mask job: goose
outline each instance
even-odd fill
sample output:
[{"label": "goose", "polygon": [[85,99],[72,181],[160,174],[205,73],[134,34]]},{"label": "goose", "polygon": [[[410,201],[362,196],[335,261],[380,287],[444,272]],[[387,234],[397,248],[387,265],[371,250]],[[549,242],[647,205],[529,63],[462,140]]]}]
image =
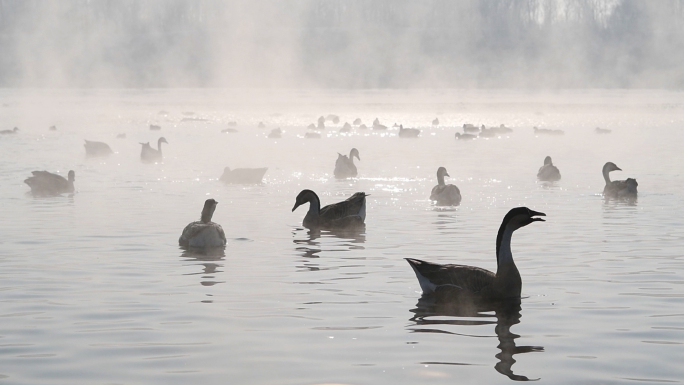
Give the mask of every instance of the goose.
[{"label": "goose", "polygon": [[437,174],[438,184],[431,190],[430,200],[435,201],[438,206],[456,206],[460,204],[462,198],[459,188],[452,184],[446,185],[444,181],[444,177],[449,175],[445,167],[438,167]]},{"label": "goose", "polygon": [[338,124],[340,120],[339,116],[332,114],[330,114],[326,116],[325,120],[332,121],[334,125],[335,124]]},{"label": "goose", "polygon": [[354,123],[352,124],[357,126],[362,124],[362,120],[360,118],[356,118],[353,122]]},{"label": "goose", "polygon": [[274,129],[269,133],[268,138],[281,138],[282,130],[279,128],[275,129]]},{"label": "goose", "polygon": [[436,118],[432,121],[432,125],[436,126],[439,125],[439,120],[440,119]]},{"label": "goose", "polygon": [[325,127],[325,118],[322,116],[320,116],[317,121],[317,125],[316,128],[319,129],[324,129]]},{"label": "goose", "polygon": [[54,196],[66,193],[73,193],[74,191],[75,172],[71,169],[68,173],[68,179],[56,174],[45,171],[32,171],[33,176],[26,179],[24,181],[31,189],[31,193],[35,196]]},{"label": "goose", "polygon": [[182,247],[196,247],[200,248],[213,247],[223,247],[227,243],[224,231],[220,225],[211,221],[214,212],[218,203],[215,199],[207,199],[204,204],[200,221],[192,222],[185,227],[179,239],[179,245]]},{"label": "goose", "polygon": [[564,131],[563,130],[555,129],[541,129],[535,126],[534,128],[533,126],[534,133],[537,135],[543,134],[544,135],[564,135]]},{"label": "goose", "polygon": [[347,122],[345,122],[343,126],[339,131],[340,133],[351,132],[352,128],[352,126]]},{"label": "goose", "polygon": [[538,171],[537,178],[542,181],[557,181],[561,179],[561,175],[557,167],[553,165],[551,157],[547,156],[544,160],[544,166],[540,167]]},{"label": "goose", "polygon": [[352,158],[356,157],[360,162],[359,152],[356,148],[352,148],[348,157],[344,155],[338,153],[338,157],[336,161],[334,172],[335,178],[339,179],[343,179],[352,177],[356,177],[358,173],[355,165]]},{"label": "goose", "polygon": [[19,129],[16,127],[15,126],[12,130],[6,129],[7,130],[2,130],[1,129],[0,134],[16,134],[16,133]]},{"label": "goose", "polygon": [[149,142],[145,143],[139,143],[142,145],[141,154],[141,159],[143,163],[148,163],[161,162],[163,159],[161,147],[161,143],[168,143],[164,137],[160,137],[158,140],[158,149],[154,149],[150,146]]},{"label": "goose", "polygon": [[321,138],[321,134],[314,132],[309,132],[305,133],[304,137],[308,139],[319,139]]},{"label": "goose", "polygon": [[480,128],[472,124],[468,123],[464,123],[463,125],[463,129],[464,133],[475,132],[473,133],[478,133],[480,132]]},{"label": "goose", "polygon": [[158,125],[150,124],[149,127],[150,130],[156,131],[161,130],[161,126]]},{"label": "goose", "polygon": [[612,162],[608,162],[603,166],[602,173],[606,184],[603,191],[603,197],[615,199],[633,199],[637,197],[637,188],[638,184],[636,180],[632,178],[629,178],[625,180],[611,181],[609,176],[609,172],[614,171],[623,171]]},{"label": "goose", "polygon": [[316,193],[311,190],[305,189],[300,192],[297,197],[292,212],[304,203],[309,202],[309,209],[303,220],[303,226],[307,228],[338,229],[363,227],[366,215],[366,204],[365,197],[368,195],[363,192],[358,192],[354,194],[346,200],[320,208],[320,200]]},{"label": "goose", "polygon": [[595,133],[600,134],[608,134],[612,132],[612,130],[608,129],[607,129],[596,127],[595,129]]},{"label": "goose", "polygon": [[476,139],[478,136],[471,134],[463,134],[456,132],[455,134],[455,138],[458,140],[469,140]]},{"label": "goose", "polygon": [[262,179],[268,168],[239,168],[231,170],[229,167],[225,167],[222,176],[218,179],[224,183],[241,184],[262,184]]},{"label": "goose", "polygon": [[411,128],[403,128],[403,125],[399,125],[399,137],[408,138],[416,138],[420,135],[421,131],[422,130]]},{"label": "goose", "polygon": [[84,145],[87,157],[107,156],[113,153],[111,149],[107,144],[103,142],[91,141],[86,140]]},{"label": "goose", "polygon": [[526,207],[518,207],[510,210],[503,219],[497,235],[496,243],[497,269],[496,273],[478,267],[452,264],[443,265],[410,258],[406,258],[416,275],[424,295],[429,295],[445,290],[454,291],[455,294],[464,294],[487,300],[511,298],[519,298],[521,294],[522,281],[518,270],[514,262],[511,250],[511,239],[514,231],[536,221],[544,221],[544,219],[535,217],[546,215],[543,213],[534,211]]}]

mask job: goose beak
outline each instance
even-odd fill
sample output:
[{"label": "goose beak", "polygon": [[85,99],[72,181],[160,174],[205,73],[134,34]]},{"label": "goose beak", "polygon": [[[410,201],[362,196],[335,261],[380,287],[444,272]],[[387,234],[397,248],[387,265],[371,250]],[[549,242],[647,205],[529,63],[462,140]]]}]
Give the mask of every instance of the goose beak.
[{"label": "goose beak", "polygon": [[623,170],[618,167],[615,168],[617,169],[616,170],[621,171]]},{"label": "goose beak", "polygon": [[531,212],[531,220],[534,221],[545,221],[544,219],[540,218],[534,218],[534,216],[546,216],[546,214],[541,212],[538,212],[530,210]]},{"label": "goose beak", "polygon": [[293,212],[302,204],[296,203],[295,204],[292,209],[292,213]]}]

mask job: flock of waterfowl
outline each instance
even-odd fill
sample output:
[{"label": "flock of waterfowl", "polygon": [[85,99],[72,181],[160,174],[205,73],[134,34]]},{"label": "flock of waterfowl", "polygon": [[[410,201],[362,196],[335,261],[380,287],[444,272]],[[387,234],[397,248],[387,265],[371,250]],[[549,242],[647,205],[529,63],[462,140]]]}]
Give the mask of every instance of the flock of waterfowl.
[{"label": "flock of waterfowl", "polygon": [[[522,280],[513,260],[510,245],[513,232],[535,221],[543,221],[539,216],[546,215],[523,207],[511,209],[501,222],[496,241],[497,273],[491,272],[477,267],[451,264],[442,265],[411,258],[405,258],[413,269],[425,294],[441,292],[472,295],[487,299],[520,297]],[[304,189],[297,195],[292,211],[309,202],[309,208],[302,222],[304,227],[311,229],[336,230],[364,229],[365,225],[367,193],[357,192],[346,200],[321,207],[319,195],[309,189]],[[224,247],[227,243],[225,233],[220,225],[211,221],[218,202],[213,199],[206,199],[199,221],[192,222],[184,228],[178,242],[180,246],[188,248]],[[45,171],[33,171],[31,176],[24,181],[31,189],[31,193],[36,196],[51,196],[74,192],[75,171],[69,170],[67,178]],[[607,162],[603,167],[602,172],[605,182],[603,194],[607,199],[634,199],[637,195],[637,181],[631,178],[619,181],[610,181],[609,173],[620,169],[612,162]],[[438,167],[437,172],[437,185],[432,188],[429,199],[439,206],[458,206],[462,198],[459,188],[452,184],[446,184],[444,178],[449,176],[445,167]],[[267,168],[233,169],[226,167],[219,180],[226,183],[261,183]],[[338,154],[333,173],[336,179],[356,178],[359,174],[353,158],[360,160],[359,151],[353,147],[347,155]],[[463,133],[455,134],[458,139],[474,139],[476,132],[480,137],[510,132],[511,128],[503,126],[489,128],[463,124]],[[164,137],[159,137],[156,150],[148,143],[142,143],[140,158],[144,164],[163,161],[162,143],[168,143]],[[551,157],[547,156],[537,174],[538,180],[553,182],[561,179],[560,171],[553,163]],[[106,156],[113,152],[106,143],[85,140],[86,156]],[[417,137],[421,130],[406,129],[399,125],[399,136]],[[535,132],[556,135],[563,134],[560,130],[544,130],[534,127]],[[321,117],[318,122],[319,126],[324,126],[326,120],[339,121],[338,117],[331,115],[326,118]],[[377,129],[386,129],[376,118],[372,125]],[[18,129],[0,131],[3,134],[15,134]],[[269,137],[280,135],[281,131],[277,129],[272,131]],[[597,128],[596,133],[605,134],[611,131]],[[353,122],[359,126],[362,122],[358,119]],[[432,125],[440,124],[436,118]],[[158,126],[150,126],[155,131]]]}]

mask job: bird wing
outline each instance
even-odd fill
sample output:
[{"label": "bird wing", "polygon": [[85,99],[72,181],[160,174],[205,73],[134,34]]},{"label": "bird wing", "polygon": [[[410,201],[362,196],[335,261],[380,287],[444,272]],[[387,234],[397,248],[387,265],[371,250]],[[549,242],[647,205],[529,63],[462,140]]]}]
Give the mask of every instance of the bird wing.
[{"label": "bird wing", "polygon": [[366,194],[363,192],[357,192],[344,201],[328,205],[322,208],[319,213],[322,224],[329,224],[334,221],[336,221],[349,216],[360,216],[362,209],[365,205],[365,200]]},{"label": "bird wing", "polygon": [[[448,286],[458,288],[473,293],[480,293],[488,287],[494,282],[495,274],[490,271],[478,267],[452,264],[444,264],[446,265],[432,263],[410,258],[406,258],[409,263],[420,280],[422,278],[428,281],[437,288],[441,286]],[[424,287],[422,283],[420,287]]]}]

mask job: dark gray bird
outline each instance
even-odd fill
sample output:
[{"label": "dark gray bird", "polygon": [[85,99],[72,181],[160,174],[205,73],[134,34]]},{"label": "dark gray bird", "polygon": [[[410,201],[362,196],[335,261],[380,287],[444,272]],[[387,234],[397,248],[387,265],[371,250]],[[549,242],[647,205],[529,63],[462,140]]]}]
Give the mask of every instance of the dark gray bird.
[{"label": "dark gray bird", "polygon": [[544,160],[544,164],[538,171],[537,178],[542,181],[557,181],[561,179],[561,175],[557,167],[553,165],[551,157],[547,156]]},{"label": "dark gray bird", "polygon": [[68,173],[68,179],[56,174],[45,171],[32,171],[33,176],[30,177],[23,181],[31,188],[31,193],[35,196],[54,196],[66,193],[73,193],[74,191],[75,172],[71,169]]},{"label": "dark gray bird", "polygon": [[602,173],[606,184],[603,191],[604,198],[615,199],[635,199],[637,196],[637,188],[638,184],[636,180],[632,178],[629,178],[625,180],[611,181],[609,175],[610,171],[623,171],[612,162],[608,162],[603,166]]},{"label": "dark gray bird", "polygon": [[437,174],[438,184],[431,190],[430,200],[435,201],[438,206],[456,206],[460,204],[462,198],[459,188],[452,184],[446,185],[444,181],[444,177],[449,175],[445,167],[438,167]]},{"label": "dark gray bird", "polygon": [[303,226],[312,229],[343,229],[363,227],[366,215],[366,202],[365,197],[368,195],[363,192],[358,192],[354,194],[346,200],[320,208],[320,200],[316,193],[311,190],[305,189],[298,194],[295,204],[292,210],[294,212],[296,208],[305,203],[309,202],[309,209],[303,220]]},{"label": "dark gray bird", "polygon": [[218,203],[213,199],[207,199],[204,204],[200,221],[192,222],[185,227],[179,239],[179,245],[183,247],[199,248],[216,247],[220,247],[225,246],[227,242],[224,231],[220,225],[211,221],[214,212]]}]

